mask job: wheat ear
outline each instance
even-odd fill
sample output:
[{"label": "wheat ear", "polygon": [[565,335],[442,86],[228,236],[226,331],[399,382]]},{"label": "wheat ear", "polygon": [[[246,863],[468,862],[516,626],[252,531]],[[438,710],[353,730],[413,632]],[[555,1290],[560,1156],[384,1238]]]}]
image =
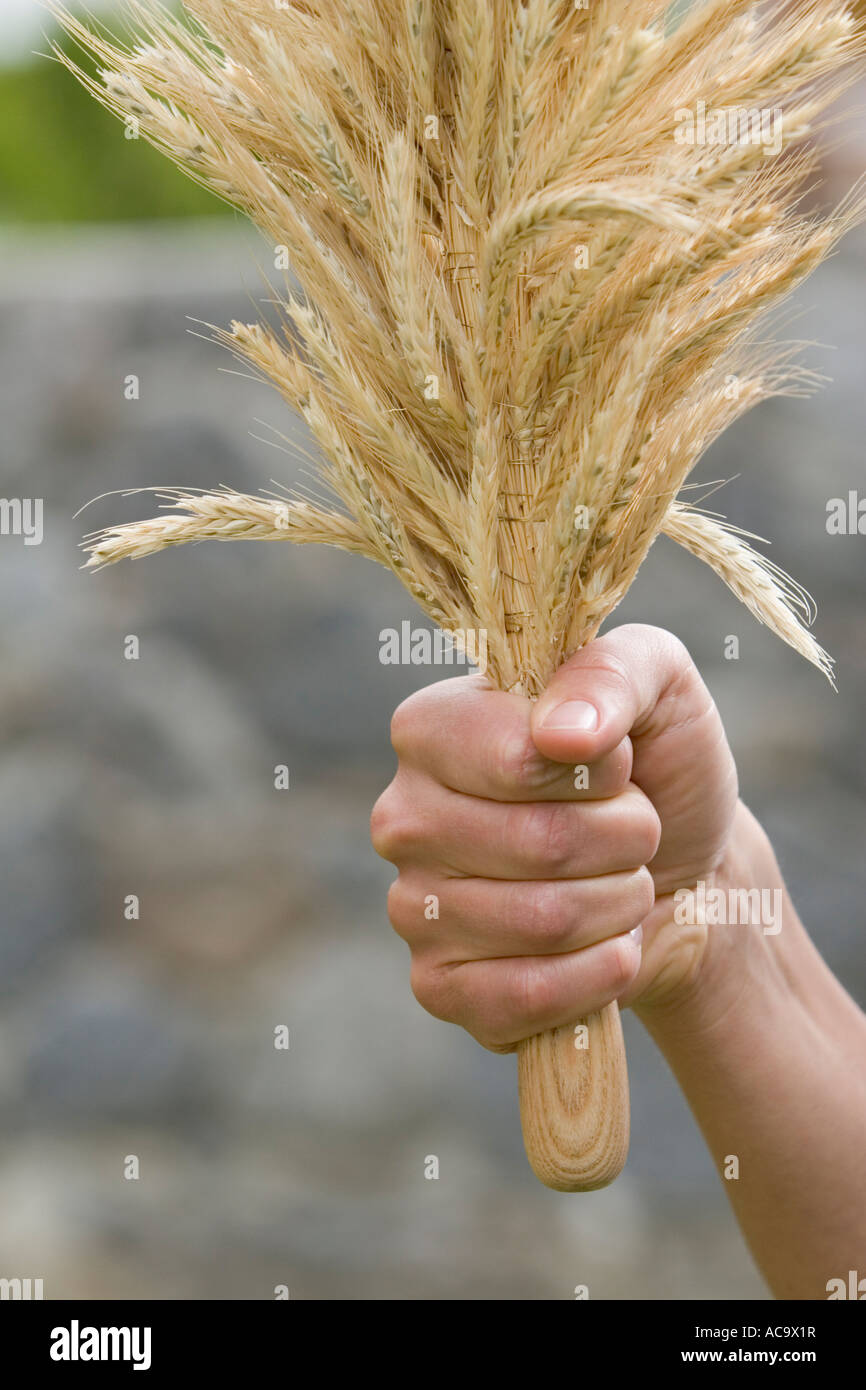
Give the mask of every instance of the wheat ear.
[{"label": "wheat ear", "polygon": [[814,604],[807,592],[783,570],[751,547],[745,538],[758,539],[747,532],[679,503],[674,503],[664,519],[663,532],[709,566],[758,620],[833,681],[833,661],[814,639],[806,626],[814,621]]}]

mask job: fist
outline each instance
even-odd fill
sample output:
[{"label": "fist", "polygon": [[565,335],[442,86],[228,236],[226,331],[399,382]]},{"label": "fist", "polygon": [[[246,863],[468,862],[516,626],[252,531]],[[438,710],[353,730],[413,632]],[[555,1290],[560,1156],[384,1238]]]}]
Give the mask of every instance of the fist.
[{"label": "fist", "polygon": [[510,1051],[525,1037],[572,1022],[616,999],[622,1004],[665,1004],[693,983],[705,952],[706,927],[675,924],[672,894],[701,880],[711,883],[725,856],[737,806],[737,775],[716,707],[683,645],[668,633],[645,626],[624,626],[591,643],[558,671],[537,703],[492,689],[481,676],[439,682],[405,701],[394,714],[391,737],[399,760],[397,775],[375,805],[370,823],[374,848],[400,870],[388,898],[390,921],[412,950],[411,984],[420,1003],[436,1017],[461,1025],[490,1050]]}]

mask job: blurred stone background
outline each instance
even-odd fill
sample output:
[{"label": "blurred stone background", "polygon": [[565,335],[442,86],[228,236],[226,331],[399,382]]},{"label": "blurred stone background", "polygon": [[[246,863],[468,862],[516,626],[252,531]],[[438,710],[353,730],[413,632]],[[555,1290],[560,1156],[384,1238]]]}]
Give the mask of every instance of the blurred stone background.
[{"label": "blurred stone background", "polygon": [[[379,630],[418,616],[396,583],[367,563],[327,550],[211,543],[91,575],[78,570],[82,532],[153,510],[148,497],[92,499],[107,491],[156,484],[258,488],[303,481],[309,465],[264,440],[302,439],[294,420],[267,388],[235,374],[229,357],[188,330],[252,314],[269,251],[233,217],[100,226],[17,215],[13,207],[0,231],[0,494],[45,498],[44,543],[0,537],[0,579],[7,598],[0,634],[0,1276],[43,1277],[46,1298],[270,1298],[281,1283],[298,1299],[569,1299],[579,1283],[596,1299],[766,1298],[684,1101],[640,1026],[626,1018],[633,1100],[633,1150],[624,1177],[603,1194],[563,1198],[537,1185],[522,1154],[513,1059],[487,1055],[467,1036],[426,1016],[409,993],[407,949],[388,928],[383,902],[392,873],[369,848],[367,814],[393,770],[387,727],[392,708],[432,672],[379,665]],[[734,430],[703,461],[699,478],[730,480],[710,504],[773,542],[772,554],[819,599],[818,639],[838,658],[839,694],[749,617],[700,564],[661,539],[617,617],[667,625],[687,642],[719,703],[739,765],[744,797],[769,829],[801,912],[834,971],[866,1003],[863,941],[866,640],[864,538],[826,535],[826,502],[864,483],[866,235],[858,233],[800,294],[795,334],[833,347],[807,356],[833,379],[814,400],[768,403]],[[857,166],[850,149],[830,168],[831,190]],[[274,790],[275,764],[290,766],[291,790]],[[740,636],[740,660],[723,660],[726,635]],[[140,400],[124,400],[124,377],[139,375]],[[126,895],[140,896],[140,920],[124,919]],[[140,1180],[124,1180],[124,1158],[139,1156]],[[439,1156],[440,1180],[424,1179],[425,1156]],[[290,1051],[273,1048],[277,1025],[290,1028]],[[140,660],[124,660],[124,639],[139,637]]]}]

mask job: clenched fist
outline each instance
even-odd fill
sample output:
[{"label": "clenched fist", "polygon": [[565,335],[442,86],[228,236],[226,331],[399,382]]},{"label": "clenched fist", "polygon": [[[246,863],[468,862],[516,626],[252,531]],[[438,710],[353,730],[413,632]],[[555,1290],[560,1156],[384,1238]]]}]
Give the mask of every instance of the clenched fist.
[{"label": "clenched fist", "polygon": [[711,884],[728,851],[738,803],[736,771],[714,703],[682,644],[663,630],[633,625],[619,628],[593,642],[558,671],[537,703],[491,689],[482,676],[440,682],[410,697],[394,714],[391,737],[400,761],[397,774],[374,808],[371,825],[374,848],[400,870],[389,894],[389,918],[412,952],[412,987],[421,1004],[436,1017],[461,1025],[492,1051],[511,1051],[521,1039],[593,1013],[613,1000],[653,1008],[689,988],[701,970],[707,947],[707,928],[674,924],[672,894],[701,880]]}]

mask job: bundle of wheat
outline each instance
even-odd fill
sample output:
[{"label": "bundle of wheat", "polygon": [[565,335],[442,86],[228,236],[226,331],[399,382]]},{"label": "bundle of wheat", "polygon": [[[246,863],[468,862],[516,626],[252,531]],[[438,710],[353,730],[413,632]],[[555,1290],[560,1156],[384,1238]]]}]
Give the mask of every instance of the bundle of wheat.
[{"label": "bundle of wheat", "polygon": [[[725,524],[677,500],[689,472],[718,433],[761,399],[809,385],[789,351],[757,344],[752,326],[819,264],[860,211],[854,199],[826,216],[800,213],[799,192],[816,156],[803,140],[855,70],[865,42],[848,6],[831,0],[789,0],[763,7],[746,0],[703,0],[678,19],[662,0],[190,0],[187,20],[135,0],[127,7],[141,41],[121,42],[56,7],[62,24],[101,66],[95,77],[56,51],[96,95],[201,182],[249,214],[275,246],[285,246],[303,294],[283,293],[281,328],[235,322],[220,337],[300,411],[321,451],[321,471],[336,500],[331,506],[219,491],[170,493],[168,515],[102,531],[87,540],[91,567],[203,538],[320,541],[365,555],[390,568],[431,618],[447,630],[485,629],[490,677],[501,687],[535,698],[560,662],[592,637],[627,590],[656,536],[663,531],[710,565],[760,620],[829,676],[832,663],[807,630],[808,597]],[[576,1050],[572,1028],[524,1044],[519,1055],[524,1134],[538,1176],[560,1188],[597,1187],[620,1170],[627,1142],[627,1088],[616,1006],[591,1021],[589,1049]]]}]

